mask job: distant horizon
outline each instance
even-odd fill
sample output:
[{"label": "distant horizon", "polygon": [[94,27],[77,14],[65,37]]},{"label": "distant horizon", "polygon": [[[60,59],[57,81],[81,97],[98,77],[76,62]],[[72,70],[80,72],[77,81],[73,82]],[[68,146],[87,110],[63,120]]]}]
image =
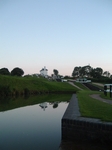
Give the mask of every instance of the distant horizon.
[{"label": "distant horizon", "polygon": [[[49,68],[48,68],[45,66],[41,67],[43,68],[40,68],[40,70],[38,69],[36,73],[36,71],[34,72],[28,73],[30,72],[26,73],[25,70],[21,67],[17,66],[15,67],[11,69],[10,69],[6,67],[4,67],[0,68],[0,69],[5,68],[7,68],[9,71],[10,72],[15,68],[17,67],[23,70],[24,71],[24,75],[22,76],[27,75],[40,74],[40,71],[42,69],[45,67],[46,67],[46,68],[48,71],[48,75],[51,76],[54,72],[53,71],[54,69],[58,70],[58,74],[64,76],[68,76],[72,77],[72,73],[74,69],[76,67],[80,67],[78,66],[74,66],[73,70],[72,69],[71,75],[65,74],[67,75],[60,74],[60,70],[59,70],[55,68],[53,68],[52,72],[51,69],[49,74]],[[109,75],[112,75],[108,70],[105,70],[103,68],[96,66],[98,67],[94,67],[89,64],[87,65],[79,66],[81,67],[88,66],[88,65],[94,69],[96,68],[100,68],[103,69],[103,73],[106,71],[107,71],[111,74]]]}]

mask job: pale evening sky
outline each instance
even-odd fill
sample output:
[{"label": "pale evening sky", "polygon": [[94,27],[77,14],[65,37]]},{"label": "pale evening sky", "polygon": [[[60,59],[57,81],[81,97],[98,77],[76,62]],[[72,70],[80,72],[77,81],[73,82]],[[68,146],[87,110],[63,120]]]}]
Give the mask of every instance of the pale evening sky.
[{"label": "pale evening sky", "polygon": [[48,74],[50,75],[53,73],[53,69],[57,69],[60,75],[67,75],[71,76],[73,70],[75,66],[84,66],[90,64],[93,68],[100,67],[105,71],[109,71],[112,75],[112,0],[0,0],[0,68],[4,67],[9,69],[9,71],[16,67],[22,68],[26,74],[40,73],[40,71],[45,65],[48,70]]}]

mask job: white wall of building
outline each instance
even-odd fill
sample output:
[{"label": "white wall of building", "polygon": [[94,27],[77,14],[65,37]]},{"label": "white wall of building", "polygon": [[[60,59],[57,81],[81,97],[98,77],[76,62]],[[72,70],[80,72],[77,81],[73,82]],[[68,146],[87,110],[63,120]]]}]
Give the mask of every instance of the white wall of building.
[{"label": "white wall of building", "polygon": [[47,71],[46,67],[45,67],[40,70],[40,74],[45,77],[48,76],[48,69]]}]

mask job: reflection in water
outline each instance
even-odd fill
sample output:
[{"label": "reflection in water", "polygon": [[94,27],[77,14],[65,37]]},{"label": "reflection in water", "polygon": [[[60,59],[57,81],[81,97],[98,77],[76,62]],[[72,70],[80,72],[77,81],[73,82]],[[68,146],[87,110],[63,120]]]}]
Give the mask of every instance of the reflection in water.
[{"label": "reflection in water", "polygon": [[58,102],[56,102],[53,104],[53,108],[57,108],[58,106]]},{"label": "reflection in water", "polygon": [[[48,106],[47,107],[47,102],[43,102],[45,103],[41,103],[39,106],[45,111],[45,110]],[[49,103],[49,105],[53,105],[53,108],[57,108],[58,107],[58,103],[60,102],[55,102],[53,103]]]},{"label": "reflection in water", "polygon": [[39,106],[45,111],[45,110],[47,107],[47,102],[43,102],[45,103],[41,103]]},{"label": "reflection in water", "polygon": [[[49,150],[58,150],[61,142],[61,119],[63,115],[68,104],[69,103],[64,102],[60,102],[57,108],[55,110],[53,107],[54,102],[52,102],[52,106],[50,102],[44,102],[46,100],[43,100],[43,102],[39,104],[27,106],[19,108],[6,111],[0,112],[0,150]],[[17,100],[11,101],[12,105],[14,102],[14,108],[16,103],[22,103]],[[8,105],[2,105],[6,109],[9,105],[11,109],[11,107],[10,102]],[[42,112],[42,109],[40,109],[40,105],[44,109],[46,110]],[[24,102],[28,101],[28,99],[22,102],[24,106]],[[36,101],[33,98],[32,101]],[[26,103],[30,103],[32,102],[28,102]]]},{"label": "reflection in water", "polygon": [[[66,99],[61,96],[57,98],[57,94],[56,96],[47,96],[45,95],[41,97],[30,97],[26,99],[20,99],[22,98],[8,100],[8,99],[3,100],[3,98],[0,102],[0,150],[109,150],[112,148],[108,145],[99,143],[95,143],[76,141],[73,142],[69,141],[62,141],[61,143],[61,120],[66,108],[67,108],[68,104],[67,102],[58,102],[55,100]],[[70,97],[72,96],[68,96],[68,100]],[[17,108],[20,107],[22,108]]]},{"label": "reflection in water", "polygon": [[62,101],[66,101],[70,100],[71,96],[71,94],[63,94],[65,95],[61,94],[46,94],[42,95],[39,95],[27,97],[12,97],[14,98],[10,97],[12,98],[7,97],[3,98],[0,97],[0,111],[4,111],[13,109],[25,106],[27,106],[41,103],[48,102],[52,105],[55,103],[53,102]]},{"label": "reflection in water", "polygon": [[10,98],[8,97],[0,97],[0,104],[6,105],[4,104],[9,104],[10,100]]}]

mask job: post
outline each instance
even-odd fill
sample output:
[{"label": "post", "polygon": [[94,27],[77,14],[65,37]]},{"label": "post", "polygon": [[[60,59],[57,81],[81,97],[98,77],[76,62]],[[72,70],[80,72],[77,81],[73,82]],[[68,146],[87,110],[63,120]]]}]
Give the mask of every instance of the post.
[{"label": "post", "polygon": [[108,86],[104,85],[104,95],[107,96],[107,87]]},{"label": "post", "polygon": [[110,99],[112,96],[112,85],[110,85]]}]

